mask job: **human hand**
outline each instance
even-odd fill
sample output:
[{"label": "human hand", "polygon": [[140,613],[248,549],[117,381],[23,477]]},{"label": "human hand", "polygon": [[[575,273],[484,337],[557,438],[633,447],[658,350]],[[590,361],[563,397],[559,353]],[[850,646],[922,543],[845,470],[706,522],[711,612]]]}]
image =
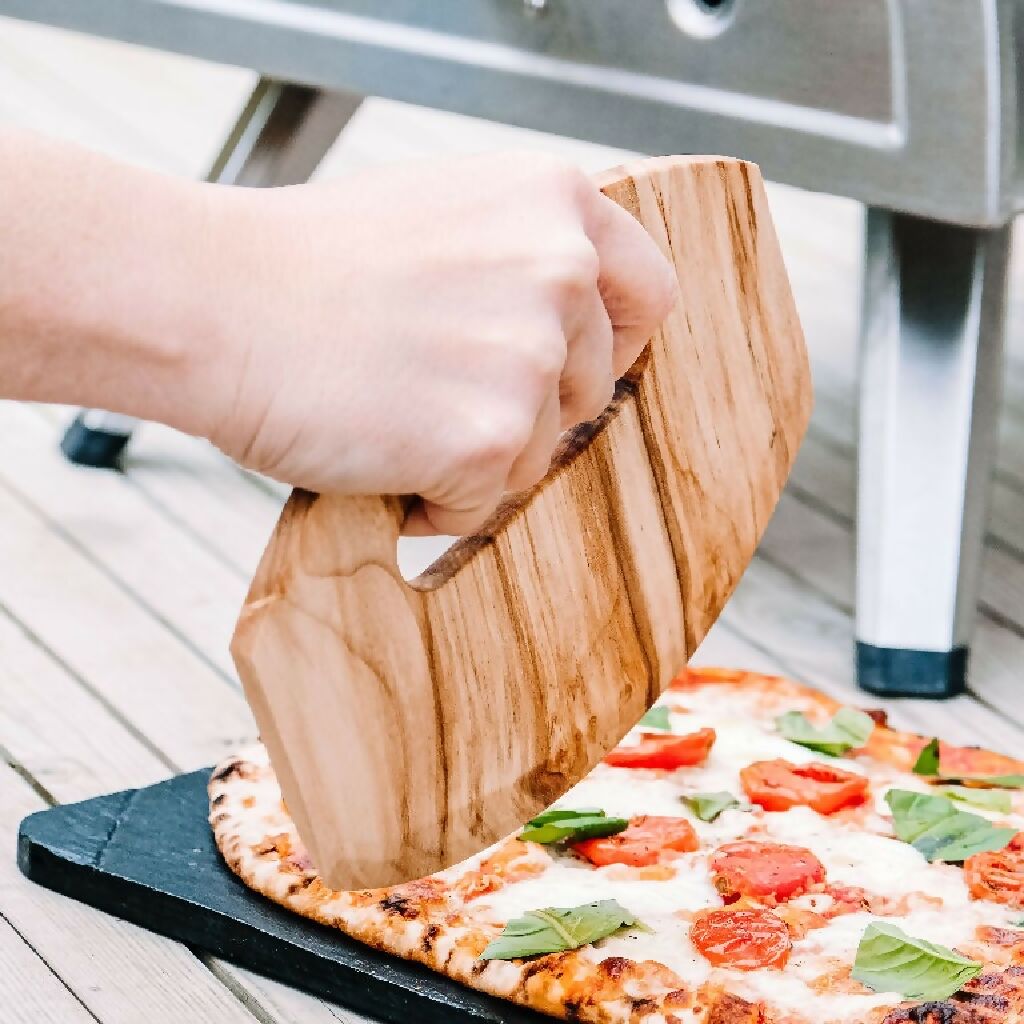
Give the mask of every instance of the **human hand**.
[{"label": "human hand", "polygon": [[239,462],[272,476],[316,491],[420,495],[405,532],[463,534],[479,527],[506,492],[526,489],[544,476],[561,431],[599,414],[610,400],[616,379],[630,366],[675,300],[674,272],[645,231],[574,166],[536,154],[504,153],[430,165],[409,165],[320,184],[268,190],[214,190],[208,245],[213,245],[221,305],[217,360],[202,424],[196,427]]}]

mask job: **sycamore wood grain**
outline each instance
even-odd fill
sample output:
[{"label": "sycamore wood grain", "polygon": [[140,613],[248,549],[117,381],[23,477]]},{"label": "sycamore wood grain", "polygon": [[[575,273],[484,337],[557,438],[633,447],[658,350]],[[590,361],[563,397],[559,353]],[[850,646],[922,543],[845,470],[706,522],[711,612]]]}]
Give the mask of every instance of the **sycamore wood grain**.
[{"label": "sycamore wood grain", "polygon": [[339,889],[390,884],[438,870],[488,846],[548,805],[588,771],[642,715],[703,638],[747,566],[778,498],[810,415],[812,389],[804,343],[757,167],[716,156],[650,159],[602,175],[601,188],[643,224],[677,267],[681,297],[600,418],[566,435],[543,482],[502,506],[478,536],[462,540],[414,582],[405,582],[396,565],[396,544],[406,507],[399,498],[292,495],[257,571],[234,636],[232,653],[297,826],[325,880]]}]

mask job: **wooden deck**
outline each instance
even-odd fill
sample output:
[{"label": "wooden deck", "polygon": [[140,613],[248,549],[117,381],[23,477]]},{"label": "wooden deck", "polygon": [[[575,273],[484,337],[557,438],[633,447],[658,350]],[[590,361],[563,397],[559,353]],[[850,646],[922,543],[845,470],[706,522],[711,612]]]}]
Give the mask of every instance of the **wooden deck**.
[{"label": "wooden deck", "polygon": [[[254,733],[226,648],[237,608],[282,499],[282,488],[243,473],[206,445],[154,425],[141,431],[122,475],[72,469],[55,447],[68,410],[0,403],[0,845],[9,853],[0,859],[0,1022],[173,1023],[210,1020],[232,1024],[323,1024],[362,1018],[41,890],[22,879],[11,855],[20,817],[43,806],[146,783],[211,762]],[[754,563],[698,658],[789,674],[832,691],[848,690],[852,679],[852,550],[855,364],[860,209],[848,201],[772,188],[772,202],[812,351],[818,396],[814,421],[791,484]],[[252,83],[250,74],[0,20],[0,120],[37,127],[169,172],[199,176],[208,164]],[[1024,728],[1024,347],[1012,339],[1021,316],[1019,287],[1015,287],[1001,452],[988,538],[973,674],[976,695],[941,704],[902,702],[893,711],[896,722],[965,742],[982,742],[1020,754]],[[593,168],[615,163],[620,153],[393,104],[369,102],[324,164],[324,176],[379,161],[515,144],[559,148]],[[1013,265],[1016,284],[1024,274],[1024,256]]]}]

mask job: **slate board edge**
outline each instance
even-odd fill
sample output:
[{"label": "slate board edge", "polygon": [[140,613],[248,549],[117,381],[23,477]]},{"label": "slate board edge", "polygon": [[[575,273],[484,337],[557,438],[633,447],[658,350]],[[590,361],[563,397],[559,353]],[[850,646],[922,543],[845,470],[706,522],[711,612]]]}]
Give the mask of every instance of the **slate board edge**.
[{"label": "slate board edge", "polygon": [[[37,836],[37,826],[62,821],[72,813],[110,820],[112,805],[127,806],[141,790],[125,790],[72,804],[60,805],[28,815],[18,826],[17,866],[29,880],[60,894],[202,951],[392,1024],[461,1024],[542,1024],[551,1018],[469,989],[419,965],[372,949],[321,925],[288,916],[311,933],[322,932],[352,945],[360,958],[380,961],[380,971],[366,971],[342,959],[328,958],[256,929],[246,922],[141,881],[97,868],[87,860],[57,850]],[[195,776],[208,778],[209,768],[147,787],[151,792]],[[231,885],[243,885],[222,862],[220,868]],[[206,802],[196,810],[206,822]],[[324,978],[324,966],[329,962],[331,981]]]}]

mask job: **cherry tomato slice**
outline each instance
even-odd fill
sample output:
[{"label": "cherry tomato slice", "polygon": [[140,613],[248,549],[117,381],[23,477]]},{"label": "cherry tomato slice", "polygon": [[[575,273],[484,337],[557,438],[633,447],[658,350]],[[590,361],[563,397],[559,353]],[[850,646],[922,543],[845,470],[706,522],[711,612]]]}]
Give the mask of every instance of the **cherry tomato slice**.
[{"label": "cherry tomato slice", "polygon": [[724,845],[715,851],[710,861],[716,888],[722,895],[726,903],[734,902],[743,895],[762,900],[784,901],[808,891],[813,885],[825,882],[825,872],[821,863],[811,851],[802,847],[773,843],[743,840]]},{"label": "cherry tomato slice", "polygon": [[1003,850],[984,852],[972,855],[964,861],[964,876],[970,895],[977,899],[986,899],[1018,909],[1024,909],[1024,833],[1018,833]]},{"label": "cherry tomato slice", "polygon": [[797,805],[806,805],[822,814],[830,814],[845,807],[861,804],[866,799],[868,784],[867,777],[818,762],[797,765],[782,758],[769,761],[755,762],[740,771],[740,777],[743,788],[750,800],[769,811],[783,811]]},{"label": "cherry tomato slice", "polygon": [[690,937],[697,950],[713,965],[748,971],[766,968],[784,968],[793,945],[787,925],[771,911],[759,909],[712,910],[699,916],[691,926]]},{"label": "cherry tomato slice", "polygon": [[572,844],[572,849],[595,865],[624,864],[637,867],[644,867],[658,862],[665,851],[691,852],[698,849],[699,841],[693,828],[687,819],[665,816],[639,816],[632,819],[627,829],[615,835],[585,840]]},{"label": "cherry tomato slice", "polygon": [[716,732],[708,727],[685,735],[642,732],[640,743],[634,746],[614,748],[604,759],[604,763],[615,767],[634,768],[649,768],[671,770],[679,768],[699,765],[706,759],[716,738]]}]

